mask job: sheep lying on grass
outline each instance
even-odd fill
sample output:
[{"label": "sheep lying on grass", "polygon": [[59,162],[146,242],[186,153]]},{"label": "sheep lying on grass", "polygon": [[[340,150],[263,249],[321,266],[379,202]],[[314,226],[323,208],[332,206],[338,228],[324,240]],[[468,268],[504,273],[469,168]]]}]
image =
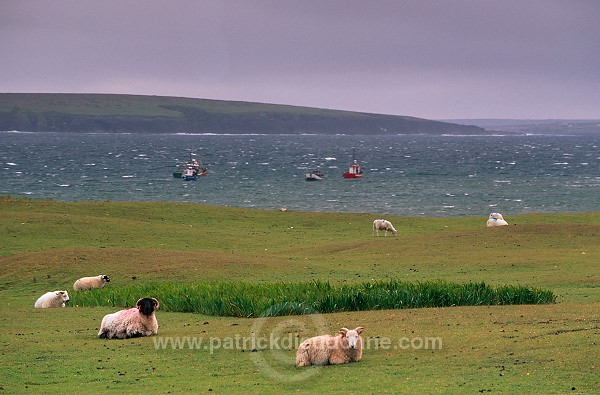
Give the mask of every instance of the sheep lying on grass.
[{"label": "sheep lying on grass", "polygon": [[361,334],[365,329],[362,327],[358,327],[353,330],[345,328],[340,328],[338,336],[324,335],[310,338],[301,343],[296,354],[296,366],[324,365],[331,364],[341,364],[359,361],[362,356],[362,339]]},{"label": "sheep lying on grass", "polygon": [[491,227],[498,226],[508,225],[508,224],[504,219],[501,213],[491,213],[488,220],[487,221],[487,227]]},{"label": "sheep lying on grass", "polygon": [[158,300],[154,298],[143,298],[138,300],[135,307],[127,310],[123,310],[104,316],[98,336],[102,338],[110,339],[115,338],[123,339],[135,337],[157,335],[158,327],[155,311],[159,306]]},{"label": "sheep lying on grass", "polygon": [[109,277],[105,275],[97,275],[99,276],[88,277],[84,277],[79,279],[75,282],[73,286],[74,290],[86,290],[94,288],[103,288],[107,282],[111,282],[110,281]]},{"label": "sheep lying on grass", "polygon": [[379,230],[385,230],[385,237],[387,237],[387,233],[389,229],[397,238],[397,232],[391,222],[384,219],[376,219],[373,223],[373,230],[372,235],[375,235],[375,232],[379,237]]},{"label": "sheep lying on grass", "polygon": [[55,291],[51,292],[48,292],[43,295],[37,299],[34,305],[35,308],[52,308],[65,307],[65,303],[69,301],[69,296],[67,291]]}]

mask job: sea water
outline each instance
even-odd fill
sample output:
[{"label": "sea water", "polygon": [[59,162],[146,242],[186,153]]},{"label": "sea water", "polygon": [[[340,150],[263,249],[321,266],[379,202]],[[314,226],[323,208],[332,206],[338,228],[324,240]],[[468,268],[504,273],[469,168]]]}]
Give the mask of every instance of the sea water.
[{"label": "sea water", "polygon": [[[472,136],[419,135],[371,136],[330,135],[268,135],[41,133],[0,132],[0,195],[62,201],[156,201],[202,203],[211,205],[326,212],[361,212],[365,213],[440,217],[469,216],[486,216],[494,210],[509,216],[522,213],[584,212],[600,211],[600,134],[559,134]],[[209,175],[194,181],[185,181],[172,177],[189,158],[190,151],[209,167]],[[363,179],[348,180],[342,177],[352,159],[353,147],[364,172]],[[323,181],[305,182],[305,173],[318,166],[326,174]]]}]

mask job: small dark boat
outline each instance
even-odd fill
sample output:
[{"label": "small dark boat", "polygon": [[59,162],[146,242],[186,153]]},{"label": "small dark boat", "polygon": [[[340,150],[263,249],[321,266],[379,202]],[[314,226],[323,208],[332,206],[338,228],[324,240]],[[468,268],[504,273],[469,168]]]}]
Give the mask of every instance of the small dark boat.
[{"label": "small dark boat", "polygon": [[317,168],[306,174],[305,177],[306,181],[319,181],[323,180],[324,176],[324,175],[318,166]]}]

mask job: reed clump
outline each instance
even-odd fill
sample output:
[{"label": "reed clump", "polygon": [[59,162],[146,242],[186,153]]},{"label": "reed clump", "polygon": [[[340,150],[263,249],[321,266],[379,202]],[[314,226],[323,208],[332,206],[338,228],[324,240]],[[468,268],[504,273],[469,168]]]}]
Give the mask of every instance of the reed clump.
[{"label": "reed clump", "polygon": [[241,317],[258,317],[389,309],[461,306],[524,304],[547,304],[556,302],[556,297],[552,291],[536,288],[509,285],[494,287],[482,282],[461,284],[442,281],[410,282],[388,280],[334,285],[328,282],[318,281],[299,283],[281,283],[255,284],[240,282],[198,283],[185,284],[163,283],[110,287],[88,291],[76,291],[71,294],[71,306],[96,306],[129,307],[135,305],[136,299],[149,296],[159,298],[162,311],[194,313],[218,316]]}]

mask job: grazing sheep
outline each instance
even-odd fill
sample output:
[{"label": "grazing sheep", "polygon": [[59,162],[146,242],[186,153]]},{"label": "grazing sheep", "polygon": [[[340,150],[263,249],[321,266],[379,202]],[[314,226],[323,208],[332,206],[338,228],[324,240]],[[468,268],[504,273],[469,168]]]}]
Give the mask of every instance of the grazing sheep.
[{"label": "grazing sheep", "polygon": [[104,316],[98,336],[102,338],[110,339],[115,338],[123,339],[135,337],[156,335],[158,330],[158,325],[155,313],[155,310],[159,308],[159,303],[157,299],[153,298],[143,298],[138,300],[135,307],[127,310],[123,310]]},{"label": "grazing sheep", "polygon": [[97,275],[99,276],[88,277],[84,277],[79,279],[75,282],[73,286],[74,290],[86,290],[94,288],[103,288],[107,282],[111,282],[110,281],[109,277],[105,275]]},{"label": "grazing sheep", "polygon": [[379,230],[385,230],[385,237],[387,237],[387,233],[389,229],[397,238],[397,232],[395,228],[393,226],[391,222],[384,219],[376,219],[373,223],[373,230],[372,234],[375,235],[375,232],[379,236]]},{"label": "grazing sheep", "polygon": [[359,361],[362,356],[362,339],[361,334],[365,329],[362,327],[358,327],[353,330],[345,328],[340,328],[338,336],[324,335],[310,338],[301,343],[296,354],[296,366],[324,365],[331,364],[341,364]]},{"label": "grazing sheep", "polygon": [[491,213],[488,220],[487,221],[487,227],[491,227],[498,226],[508,225],[508,224],[504,219],[501,213]]},{"label": "grazing sheep", "polygon": [[69,296],[67,290],[63,291],[58,291],[48,292],[43,295],[37,299],[34,305],[35,308],[52,308],[65,307],[65,303],[69,301]]}]

